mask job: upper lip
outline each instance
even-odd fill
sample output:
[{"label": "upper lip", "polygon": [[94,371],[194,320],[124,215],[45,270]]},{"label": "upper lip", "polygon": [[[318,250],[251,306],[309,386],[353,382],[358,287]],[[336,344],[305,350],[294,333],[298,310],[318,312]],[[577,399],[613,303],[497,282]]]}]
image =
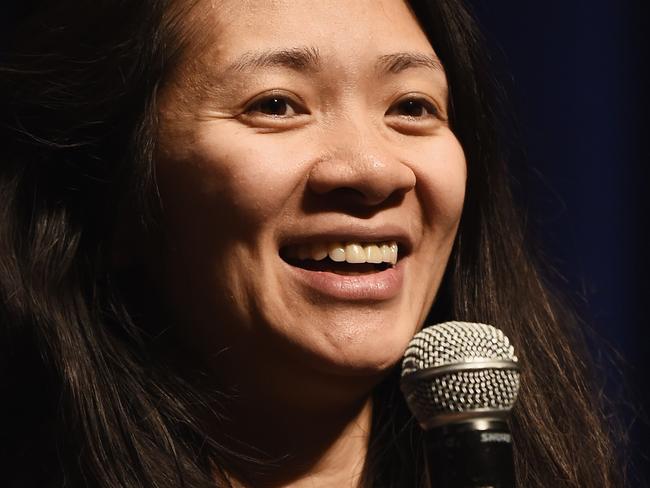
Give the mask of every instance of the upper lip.
[{"label": "upper lip", "polygon": [[396,241],[398,245],[400,258],[410,254],[413,248],[413,239],[409,233],[403,226],[391,224],[377,225],[362,225],[358,224],[352,224],[322,227],[311,226],[306,230],[286,234],[280,241],[280,250],[289,246],[305,244],[342,242],[372,243]]}]

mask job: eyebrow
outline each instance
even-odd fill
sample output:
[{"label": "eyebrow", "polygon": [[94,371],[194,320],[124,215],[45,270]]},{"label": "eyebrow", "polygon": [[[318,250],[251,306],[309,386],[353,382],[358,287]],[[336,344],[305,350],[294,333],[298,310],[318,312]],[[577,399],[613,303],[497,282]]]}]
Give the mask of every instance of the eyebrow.
[{"label": "eyebrow", "polygon": [[242,55],[225,70],[228,72],[243,72],[261,68],[274,67],[282,67],[297,71],[317,71],[320,69],[321,57],[317,49],[312,47],[298,47],[300,48],[283,49],[254,52],[247,52]]},{"label": "eyebrow", "polygon": [[[321,69],[321,55],[316,47],[297,47],[295,48],[248,52],[244,53],[226,68],[226,72],[244,72],[262,68],[281,67],[300,72],[306,71],[317,72]],[[434,55],[416,52],[399,52],[380,56],[375,65],[375,69],[380,72],[398,74],[408,69],[424,67],[433,71],[445,73],[442,64]]]},{"label": "eyebrow", "polygon": [[412,68],[422,67],[439,72],[444,72],[442,64],[435,56],[427,54],[415,52],[401,52],[380,56],[376,65],[378,71],[382,71],[394,74],[398,74],[403,71]]}]

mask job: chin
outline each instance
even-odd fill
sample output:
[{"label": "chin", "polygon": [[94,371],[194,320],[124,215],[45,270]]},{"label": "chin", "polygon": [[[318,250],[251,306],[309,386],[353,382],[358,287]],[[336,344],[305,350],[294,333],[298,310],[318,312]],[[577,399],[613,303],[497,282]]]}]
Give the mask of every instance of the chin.
[{"label": "chin", "polygon": [[386,335],[378,339],[376,337],[358,342],[347,341],[339,344],[337,348],[325,351],[315,352],[315,361],[321,363],[321,367],[333,373],[343,376],[358,376],[381,377],[401,362],[405,350],[413,334],[409,332],[398,336]]}]

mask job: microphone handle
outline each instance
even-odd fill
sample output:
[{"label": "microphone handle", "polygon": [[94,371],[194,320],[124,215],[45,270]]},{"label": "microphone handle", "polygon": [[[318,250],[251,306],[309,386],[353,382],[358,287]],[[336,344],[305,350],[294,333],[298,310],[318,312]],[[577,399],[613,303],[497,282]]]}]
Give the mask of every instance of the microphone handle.
[{"label": "microphone handle", "polygon": [[428,449],[429,471],[432,488],[516,488],[512,448],[512,440],[507,423],[501,420],[492,420],[474,419],[463,423],[447,425],[431,429],[425,433]]}]

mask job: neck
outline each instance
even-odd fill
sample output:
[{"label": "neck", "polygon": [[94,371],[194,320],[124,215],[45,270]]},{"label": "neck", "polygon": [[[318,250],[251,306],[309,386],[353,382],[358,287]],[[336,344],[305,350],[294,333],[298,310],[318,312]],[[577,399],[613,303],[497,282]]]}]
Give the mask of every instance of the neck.
[{"label": "neck", "polygon": [[294,488],[324,486],[335,486],[345,488],[358,487],[365,462],[372,418],[372,402],[369,396],[345,407],[306,412],[302,409],[287,411],[286,406],[280,411],[271,412],[268,407],[250,411],[248,402],[239,403],[226,428],[226,436],[238,439],[245,448],[243,454],[260,459],[264,462],[263,466],[240,465],[231,471],[231,481],[236,488],[262,487],[267,488]]}]

